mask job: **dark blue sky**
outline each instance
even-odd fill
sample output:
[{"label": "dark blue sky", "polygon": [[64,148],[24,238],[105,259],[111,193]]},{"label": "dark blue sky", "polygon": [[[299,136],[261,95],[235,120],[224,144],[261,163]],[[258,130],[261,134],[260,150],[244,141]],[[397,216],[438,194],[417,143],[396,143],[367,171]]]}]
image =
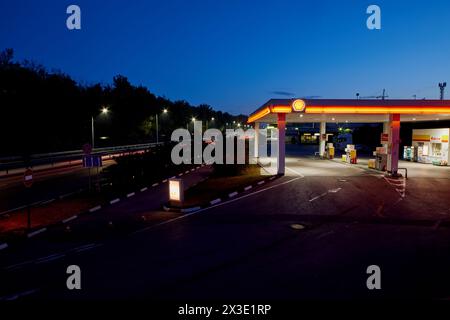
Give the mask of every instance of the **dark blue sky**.
[{"label": "dark blue sky", "polygon": [[[154,93],[173,99],[184,99],[194,104],[207,103],[216,108],[235,113],[249,113],[280,91],[292,92],[298,96],[320,96],[324,98],[352,98],[358,91],[363,96],[379,95],[384,87],[391,98],[411,98],[415,93],[419,97],[438,98],[438,81],[450,80],[450,0],[414,1],[364,1],[360,0],[324,1],[291,1],[209,0],[157,1],[145,0],[114,1],[76,0],[72,1],[2,0],[0,4],[0,49],[11,47],[15,49],[17,59],[31,59],[48,67],[62,70],[79,81],[111,83],[112,77],[119,73],[128,76],[132,83],[145,85]],[[66,9],[69,4],[78,4],[82,11],[82,31],[69,31],[66,27]],[[382,11],[382,31],[371,31],[366,28],[366,7],[371,4],[378,4]]]}]

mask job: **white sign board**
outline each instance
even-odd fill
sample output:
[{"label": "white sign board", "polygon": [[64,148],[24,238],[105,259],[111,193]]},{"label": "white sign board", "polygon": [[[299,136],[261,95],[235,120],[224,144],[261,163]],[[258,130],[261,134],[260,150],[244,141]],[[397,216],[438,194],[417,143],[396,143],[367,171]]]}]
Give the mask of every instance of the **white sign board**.
[{"label": "white sign board", "polygon": [[172,201],[179,202],[183,202],[184,198],[183,181],[180,179],[169,179],[169,200]]}]

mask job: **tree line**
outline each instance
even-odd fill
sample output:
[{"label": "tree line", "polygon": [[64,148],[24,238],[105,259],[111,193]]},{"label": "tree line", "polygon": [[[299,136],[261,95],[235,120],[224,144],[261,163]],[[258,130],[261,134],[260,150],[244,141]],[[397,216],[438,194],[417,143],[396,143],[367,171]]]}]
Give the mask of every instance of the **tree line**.
[{"label": "tree line", "polygon": [[217,111],[205,104],[194,106],[183,100],[175,101],[151,93],[147,87],[132,85],[124,75],[118,75],[113,78],[112,84],[104,85],[100,84],[84,85],[76,82],[68,75],[60,71],[49,71],[41,65],[26,60],[20,62],[14,61],[14,53],[12,49],[6,49],[0,52],[0,156],[26,156],[31,154],[81,149],[82,145],[91,142],[91,121],[94,120],[95,136],[95,146],[97,147],[144,143],[156,141],[156,116],[158,115],[159,141],[169,140],[171,132],[176,128],[192,126],[192,119],[202,120],[205,126],[221,129],[232,128],[239,123],[244,123],[247,117],[243,115],[234,116],[226,112]]}]

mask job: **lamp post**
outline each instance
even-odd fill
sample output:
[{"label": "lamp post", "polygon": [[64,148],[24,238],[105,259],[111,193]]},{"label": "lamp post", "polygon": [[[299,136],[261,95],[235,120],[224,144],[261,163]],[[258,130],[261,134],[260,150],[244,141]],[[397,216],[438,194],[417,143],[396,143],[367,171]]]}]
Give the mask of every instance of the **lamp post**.
[{"label": "lamp post", "polygon": [[[158,114],[157,112],[155,119],[156,117],[156,141],[158,145],[159,143],[159,125]],[[169,111],[167,109],[163,109],[163,114],[165,114]]]},{"label": "lamp post", "polygon": [[[94,149],[95,141],[95,137],[94,120],[94,116],[91,116],[91,131],[92,145],[92,149]],[[107,107],[103,107],[101,111],[101,114],[105,114],[104,115],[108,114],[109,110]]]}]

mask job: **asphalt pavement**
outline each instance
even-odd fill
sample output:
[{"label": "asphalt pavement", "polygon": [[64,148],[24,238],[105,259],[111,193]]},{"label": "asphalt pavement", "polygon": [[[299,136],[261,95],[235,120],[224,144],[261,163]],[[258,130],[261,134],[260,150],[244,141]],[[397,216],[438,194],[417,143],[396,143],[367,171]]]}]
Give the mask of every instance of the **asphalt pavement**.
[{"label": "asphalt pavement", "polygon": [[[385,179],[380,173],[326,160],[315,160],[310,157],[292,157],[287,160],[287,175],[220,204],[189,214],[166,213],[154,209],[150,195],[132,199],[101,213],[107,221],[110,217],[130,215],[154,217],[155,221],[140,229],[118,233],[113,237],[86,238],[81,242],[65,246],[59,238],[36,239],[36,248],[48,247],[41,255],[24,256],[17,254],[4,265],[1,274],[3,299],[110,299],[192,300],[243,299],[337,299],[422,298],[448,299],[450,295],[449,257],[450,241],[449,215],[450,201],[446,195],[450,189],[450,179],[446,176],[428,178],[424,177],[408,179],[402,188]],[[71,290],[66,289],[66,267],[72,264],[80,266],[82,273],[82,290]],[[378,265],[381,270],[382,290],[368,290],[366,286],[368,265]],[[14,254],[4,252],[2,258],[6,259]]]}]

